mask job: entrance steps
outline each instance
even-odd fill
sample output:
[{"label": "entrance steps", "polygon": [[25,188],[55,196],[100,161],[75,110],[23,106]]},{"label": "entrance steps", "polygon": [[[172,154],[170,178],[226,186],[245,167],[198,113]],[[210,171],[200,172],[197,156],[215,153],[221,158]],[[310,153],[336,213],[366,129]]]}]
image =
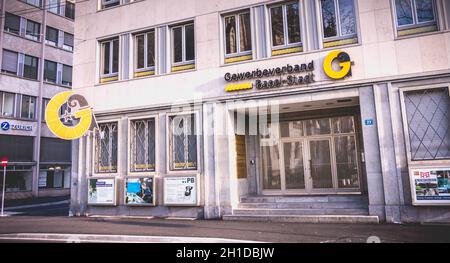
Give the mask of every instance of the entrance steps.
[{"label": "entrance steps", "polygon": [[232,215],[224,215],[223,220],[261,221],[284,222],[321,223],[379,223],[378,217],[374,216],[369,216],[367,196],[354,196],[346,195],[344,196],[256,196],[242,197],[237,208],[233,210]]}]

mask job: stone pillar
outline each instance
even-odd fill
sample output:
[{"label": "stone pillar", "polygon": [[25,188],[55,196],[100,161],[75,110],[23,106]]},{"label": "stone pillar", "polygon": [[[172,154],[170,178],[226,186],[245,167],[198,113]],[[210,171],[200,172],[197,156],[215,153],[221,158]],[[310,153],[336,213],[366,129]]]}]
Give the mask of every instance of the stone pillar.
[{"label": "stone pillar", "polygon": [[219,204],[216,196],[217,196],[216,182],[217,180],[215,170],[215,154],[214,127],[214,104],[207,103],[203,105],[203,130],[202,134],[203,138],[204,166],[204,183],[203,181],[204,189],[204,215],[205,219],[212,219],[219,218]]}]

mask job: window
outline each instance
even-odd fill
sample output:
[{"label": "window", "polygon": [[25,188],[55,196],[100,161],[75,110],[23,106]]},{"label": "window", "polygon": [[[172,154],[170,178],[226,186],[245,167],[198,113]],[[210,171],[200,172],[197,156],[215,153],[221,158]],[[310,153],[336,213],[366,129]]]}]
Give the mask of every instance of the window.
[{"label": "window", "polygon": [[348,44],[357,43],[357,33],[356,18],[354,0],[321,0],[321,8],[323,32],[324,44],[324,48]]},{"label": "window", "polygon": [[101,44],[102,60],[101,73],[102,77],[101,82],[111,81],[119,79],[118,78],[119,53],[119,38],[114,39],[102,42]]},{"label": "window", "polygon": [[154,74],[155,60],[155,35],[154,31],[150,31],[145,33],[139,34],[135,36],[136,58],[136,70],[135,77],[147,75],[151,75],[142,73],[145,72],[154,71],[150,74]]},{"label": "window", "polygon": [[38,62],[38,58],[32,56],[26,55],[25,54],[24,61],[24,66],[23,77],[33,79],[37,79],[37,72]]},{"label": "window", "polygon": [[48,82],[57,83],[57,63],[52,61],[46,60],[44,62],[44,80]]},{"label": "window", "polygon": [[411,160],[415,161],[428,160],[450,159],[450,94],[448,88],[437,88],[431,89],[408,91],[404,92],[404,100],[409,137]]},{"label": "window", "polygon": [[60,6],[59,0],[48,0],[48,11],[56,14],[59,14]]},{"label": "window", "polygon": [[63,65],[62,70],[62,83],[60,84],[67,86],[72,86],[72,67],[67,65]]},{"label": "window", "polygon": [[394,4],[396,16],[397,27],[398,35],[401,36],[409,35],[419,33],[429,32],[438,30],[435,15],[435,0],[395,0],[395,4]]},{"label": "window", "polygon": [[172,71],[175,71],[194,68],[195,53],[194,32],[194,24],[187,24],[185,25],[177,26],[172,28],[172,60],[175,65],[186,64],[193,64],[189,67],[176,67],[172,68]]},{"label": "window", "polygon": [[15,116],[14,112],[15,106],[15,94],[12,93],[0,92],[0,108],[1,116],[9,117],[13,117]]},{"label": "window", "polygon": [[59,31],[56,29],[52,27],[47,26],[46,35],[46,43],[53,46],[58,46],[58,39]]},{"label": "window", "polygon": [[[60,107],[59,112],[60,120],[65,123],[67,124],[71,124],[72,122],[64,117],[68,112],[69,110],[67,102]],[[42,105],[42,112],[41,110],[42,121],[45,121],[45,114],[46,108],[50,100],[51,99],[43,98]]]},{"label": "window", "polygon": [[274,6],[270,8],[271,41],[273,49],[279,49],[293,48],[285,51],[272,52],[272,55],[279,55],[289,53],[298,52],[302,51],[301,44],[300,16],[299,13],[299,4],[297,2]]},{"label": "window", "polygon": [[70,51],[73,51],[74,41],[74,37],[73,35],[66,32],[64,32],[64,38],[63,45],[63,49]]},{"label": "window", "polygon": [[117,171],[118,135],[118,125],[117,121],[112,123],[105,123],[99,124],[99,128],[96,133],[95,140],[95,173],[116,173]]},{"label": "window", "polygon": [[66,1],[65,8],[65,15],[67,18],[74,19],[75,17],[75,3],[69,2],[71,1]]},{"label": "window", "polygon": [[39,7],[41,7],[42,3],[41,5],[41,0],[25,0],[26,3]]},{"label": "window", "polygon": [[102,2],[102,8],[107,8],[115,6],[120,5],[120,0],[101,0]]},{"label": "window", "polygon": [[26,32],[25,37],[26,37],[33,40],[38,41],[40,40],[40,24],[36,22],[30,20],[26,20]]},{"label": "window", "polygon": [[155,121],[154,117],[149,119],[137,120],[131,121],[130,126],[131,130],[130,139],[130,155],[131,161],[130,168],[132,172],[150,172],[155,171]]},{"label": "window", "polygon": [[34,97],[25,95],[21,95],[21,113],[20,117],[22,118],[29,119],[33,119],[35,118],[36,102],[35,104],[36,98]]},{"label": "window", "polygon": [[170,155],[169,160],[169,164],[170,170],[197,170],[197,140],[195,122],[195,114],[187,114],[185,115],[178,115],[169,117],[169,153]]},{"label": "window", "polygon": [[[235,14],[224,17],[225,44],[225,49],[226,57],[230,57],[245,56],[244,58],[236,61],[252,59],[251,53],[252,49],[251,29],[250,14],[248,11],[243,13]],[[235,62],[236,59],[226,60],[224,62]]]},{"label": "window", "polygon": [[9,13],[6,13],[5,16],[5,24],[4,28],[6,32],[8,32],[19,35],[20,31],[20,17]]},{"label": "window", "polygon": [[18,71],[18,54],[19,53],[6,50],[3,50],[2,65],[2,72],[4,72],[17,75]]}]

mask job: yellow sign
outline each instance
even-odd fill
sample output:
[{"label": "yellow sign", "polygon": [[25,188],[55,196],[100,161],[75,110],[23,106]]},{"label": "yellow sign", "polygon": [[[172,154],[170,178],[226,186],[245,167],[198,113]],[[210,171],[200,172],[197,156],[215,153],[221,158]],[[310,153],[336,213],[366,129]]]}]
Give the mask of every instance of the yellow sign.
[{"label": "yellow sign", "polygon": [[[47,105],[45,116],[46,123],[50,130],[59,138],[67,140],[73,140],[81,137],[91,128],[93,121],[93,111],[88,105],[86,99],[82,96],[70,91],[63,92],[56,95],[51,99]],[[66,122],[62,122],[62,117],[66,120],[78,120],[77,124],[73,126],[68,126]],[[59,114],[61,108],[66,102],[70,111],[66,111],[61,117]]]},{"label": "yellow sign", "polygon": [[[324,61],[323,68],[326,75],[333,79],[341,79],[351,75],[351,67],[352,63],[350,59],[350,57],[347,53],[340,50],[336,50],[331,52],[330,52],[326,57]],[[339,71],[335,71],[332,66],[332,65],[335,59],[339,61],[340,70]]]}]

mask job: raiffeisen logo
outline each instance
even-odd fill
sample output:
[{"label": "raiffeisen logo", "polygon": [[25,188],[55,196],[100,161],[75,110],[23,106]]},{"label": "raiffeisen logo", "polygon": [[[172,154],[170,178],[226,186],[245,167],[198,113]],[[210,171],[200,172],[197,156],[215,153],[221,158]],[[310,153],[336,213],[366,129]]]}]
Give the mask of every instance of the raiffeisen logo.
[{"label": "raiffeisen logo", "polygon": [[[73,140],[79,138],[85,134],[88,130],[92,130],[95,122],[92,109],[88,104],[86,99],[82,96],[71,91],[63,92],[56,95],[50,100],[46,108],[45,117],[46,122],[50,130],[59,138],[67,140]],[[60,108],[67,103],[67,109],[60,117]]]},{"label": "raiffeisen logo", "polygon": [[[333,79],[342,79],[346,77],[348,77],[352,75],[351,71],[351,67],[353,63],[350,58],[350,57],[347,53],[340,50],[336,50],[331,52],[325,57],[325,58],[323,66],[324,71],[328,77],[329,77]],[[336,59],[339,63],[340,69],[341,70],[337,71],[333,68],[333,63]]]}]

